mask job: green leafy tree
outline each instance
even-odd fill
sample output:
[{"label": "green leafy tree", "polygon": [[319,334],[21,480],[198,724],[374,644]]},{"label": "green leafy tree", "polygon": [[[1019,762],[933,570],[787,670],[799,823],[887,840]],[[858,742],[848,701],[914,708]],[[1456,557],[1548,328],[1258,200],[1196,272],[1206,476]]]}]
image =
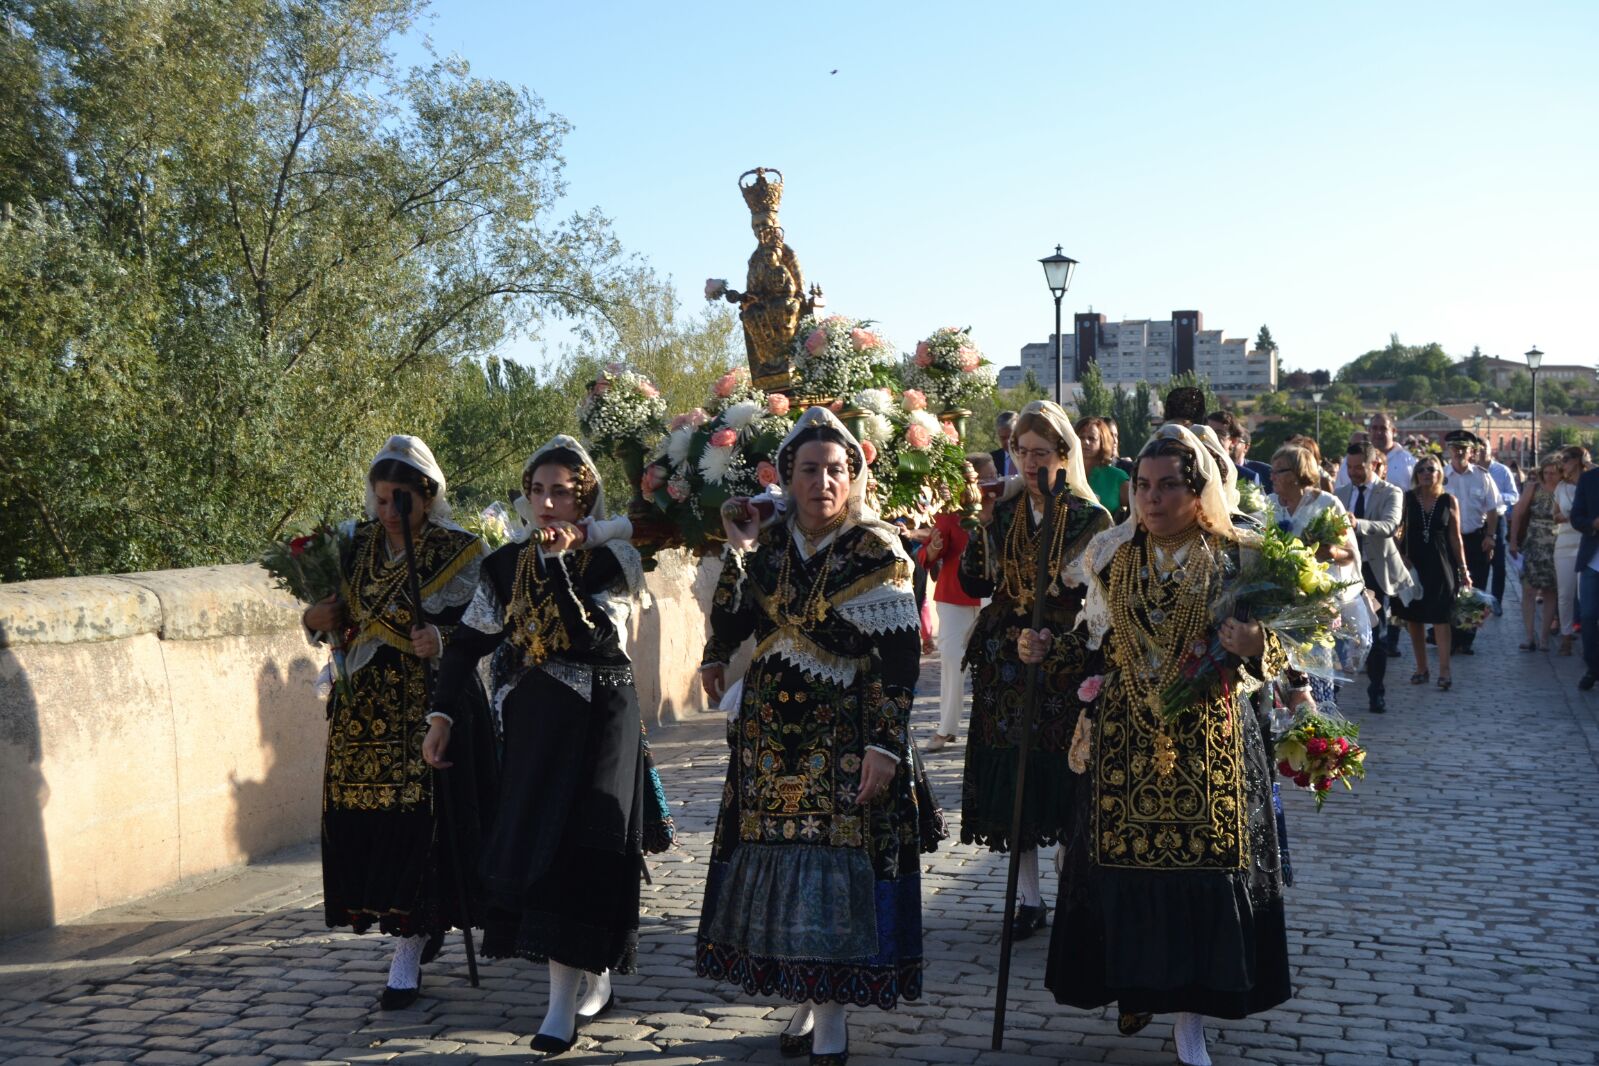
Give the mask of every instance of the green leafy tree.
[{"label": "green leafy tree", "polygon": [[240,3],[25,4],[10,0],[0,76],[12,114],[0,124],[0,188],[17,200],[13,223],[0,225],[0,375],[7,383],[0,406],[0,575],[11,578],[191,565],[252,558],[266,539],[303,520],[355,509],[367,460],[390,432],[433,433],[468,380],[457,372],[550,316],[601,316],[619,305],[620,250],[597,212],[561,215],[564,122],[527,91],[476,77],[456,58],[400,71],[390,48],[422,7],[414,0],[350,0],[334,5],[275,0]]},{"label": "green leafy tree", "polygon": [[1136,454],[1151,434],[1153,426],[1151,410],[1155,397],[1149,384],[1141,381],[1131,389],[1117,388],[1111,416],[1118,428],[1123,452],[1131,455]]},{"label": "green leafy tree", "polygon": [[1255,349],[1259,351],[1275,351],[1278,347],[1267,325],[1263,324],[1260,328],[1255,343]]},{"label": "green leafy tree", "polygon": [[1480,346],[1473,346],[1471,353],[1462,362],[1465,375],[1480,386],[1489,384],[1490,375],[1487,363],[1487,356],[1481,351]]},{"label": "green leafy tree", "polygon": [[1405,377],[1396,384],[1392,394],[1399,400],[1423,405],[1432,403],[1434,399],[1433,379],[1423,374],[1412,374]]},{"label": "green leafy tree", "polygon": [[1108,417],[1112,414],[1115,400],[1113,390],[1106,386],[1097,364],[1090,365],[1079,383],[1082,391],[1082,398],[1078,405],[1081,416],[1091,416]]}]

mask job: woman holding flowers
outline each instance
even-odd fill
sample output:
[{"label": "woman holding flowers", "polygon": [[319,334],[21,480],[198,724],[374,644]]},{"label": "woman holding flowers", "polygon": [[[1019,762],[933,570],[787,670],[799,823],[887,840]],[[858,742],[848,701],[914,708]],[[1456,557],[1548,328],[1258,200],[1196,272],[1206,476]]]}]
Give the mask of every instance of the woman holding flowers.
[{"label": "woman holding flowers", "polygon": [[1408,603],[1395,604],[1394,614],[1408,624],[1417,666],[1410,680],[1415,685],[1427,684],[1429,676],[1424,628],[1432,625],[1438,650],[1438,687],[1448,690],[1452,685],[1451,660],[1451,623],[1460,589],[1472,587],[1460,530],[1459,508],[1455,498],[1443,490],[1443,467],[1438,457],[1430,454],[1419,459],[1412,471],[1412,488],[1406,492],[1400,550],[1404,563],[1417,574],[1422,595]]},{"label": "woman holding flowers", "polygon": [[753,995],[779,995],[798,1004],[780,1043],[785,1054],[811,1053],[812,1063],[843,1063],[847,1057],[846,1004],[894,1009],[900,999],[918,999],[922,990],[918,821],[907,722],[919,668],[919,618],[911,587],[911,566],[894,527],[882,522],[866,502],[866,453],[828,409],[814,406],[801,417],[775,453],[787,507],[783,517],[758,530],[751,505],[737,498],[726,505],[729,549],[714,599],[701,679],[712,700],[722,700],[726,667],[746,637],[756,644],[729,729],[731,756],[713,843],[696,953],[698,974],[724,980]]},{"label": "woman holding flowers", "polygon": [[[1343,587],[1339,595],[1345,607],[1346,634],[1339,637],[1340,642],[1370,641],[1370,622],[1362,596],[1361,562],[1352,524],[1343,505],[1332,492],[1318,487],[1324,475],[1316,454],[1302,445],[1285,444],[1272,456],[1272,522],[1316,552],[1316,558],[1328,563],[1331,576]],[[1311,692],[1318,705],[1331,707],[1336,697],[1332,678],[1313,674],[1310,680]]]},{"label": "woman holding flowers", "polygon": [[[1088,546],[1079,575],[1088,586],[1084,613],[1089,643],[1101,649],[1109,671],[1099,691],[1086,694],[1089,742],[1072,753],[1082,795],[1063,854],[1058,917],[1052,934],[1046,983],[1059,1002],[1087,1009],[1119,1002],[1122,1033],[1137,1032],[1157,1013],[1176,1012],[1175,1035],[1180,1063],[1208,1066],[1202,1016],[1238,1018],[1272,1008],[1290,995],[1279,857],[1270,801],[1271,768],[1255,714],[1241,712],[1240,695],[1274,677],[1286,663],[1276,636],[1256,622],[1240,621],[1226,604],[1227,581],[1260,538],[1233,527],[1215,460],[1189,430],[1173,423],[1161,428],[1136,460],[1132,517]],[[1023,662],[1043,661],[1060,638],[1049,631],[1022,630],[1019,651]],[[1181,686],[1196,655],[1218,656],[1209,684]],[[1190,693],[1173,705],[1172,691]]]},{"label": "woman holding flowers", "polygon": [[[325,919],[330,927],[348,926],[361,933],[374,925],[398,939],[380,1006],[387,1010],[408,1007],[419,996],[420,966],[438,953],[446,928],[462,924],[465,914],[449,864],[457,856],[469,886],[480,839],[478,785],[492,780],[493,758],[481,689],[468,686],[454,708],[455,736],[427,706],[427,674],[456,629],[475,590],[484,549],[481,540],[452,522],[444,476],[427,445],[416,436],[391,436],[368,470],[365,521],[355,525],[342,557],[343,593],[306,609],[302,620],[313,631],[345,634],[345,682],[330,696],[322,826]],[[420,616],[410,598],[404,540],[408,520],[422,598]],[[397,499],[410,495],[409,515],[402,515]],[[438,787],[451,789],[447,805],[434,794]],[[439,810],[452,810],[455,820],[444,825]],[[452,772],[435,776],[432,768],[454,764]]]},{"label": "woman holding flowers", "polygon": [[[1066,763],[1078,710],[1076,691],[1088,672],[1088,651],[1081,637],[1068,634],[1056,643],[1045,665],[1030,751],[1020,839],[1010,840],[1026,675],[1016,651],[1017,636],[1030,618],[1039,559],[1045,557],[1050,574],[1043,616],[1054,633],[1072,634],[1083,599],[1083,589],[1069,586],[1065,577],[1089,541],[1112,524],[1084,474],[1082,445],[1065,410],[1048,400],[1029,403],[1012,425],[1011,457],[1022,474],[1025,492],[995,505],[983,531],[972,537],[961,559],[960,582],[969,597],[993,599],[980,611],[963,663],[971,669],[974,695],[962,790],[961,842],[986,845],[993,850],[1023,849],[1013,936],[1021,940],[1048,923],[1039,883],[1037,848],[1060,841],[1071,822],[1072,786]],[[1044,496],[1038,481],[1042,472],[1050,485],[1060,470],[1066,471],[1066,497],[1059,502],[1051,542],[1040,543]]]},{"label": "woman holding flowers", "polygon": [[[579,1020],[597,1015],[611,1006],[610,973],[633,973],[636,953],[647,781],[637,696],[623,644],[626,614],[643,580],[639,555],[624,539],[576,552],[589,533],[609,529],[598,472],[581,444],[559,434],[528,459],[518,509],[531,525],[519,539],[487,557],[473,598],[448,646],[435,706],[452,718],[472,684],[478,659],[493,652],[493,702],[503,727],[502,787],[498,818],[484,846],[482,877],[488,904],[483,951],[490,958],[517,956],[549,964],[549,1001],[532,1048],[555,1055],[571,1047]],[[592,975],[587,996],[578,1002],[583,973]]]}]

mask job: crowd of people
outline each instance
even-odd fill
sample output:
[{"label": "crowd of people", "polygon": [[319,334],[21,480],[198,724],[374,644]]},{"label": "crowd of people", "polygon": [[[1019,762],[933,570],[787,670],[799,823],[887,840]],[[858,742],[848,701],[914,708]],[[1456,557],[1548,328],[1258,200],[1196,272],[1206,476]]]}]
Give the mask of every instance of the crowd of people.
[{"label": "crowd of people", "polygon": [[[917,573],[928,575],[941,668],[938,723],[925,751],[964,745],[960,843],[1020,855],[1013,938],[1053,926],[1045,982],[1063,1006],[1116,1006],[1123,1035],[1171,1013],[1179,1061],[1207,1065],[1205,1018],[1242,1019],[1290,996],[1283,890],[1288,842],[1272,783],[1272,708],[1336,707],[1335,682],[1292,669],[1277,636],[1258,623],[1209,613],[1221,579],[1270,525],[1297,535],[1341,516],[1343,532],[1316,547],[1337,580],[1346,639],[1359,646],[1370,712],[1387,711],[1386,670],[1408,628],[1418,684],[1451,684],[1453,656],[1473,654],[1472,631],[1453,626],[1460,589],[1491,588],[1496,610],[1508,571],[1520,578],[1528,652],[1581,635],[1591,689],[1599,668],[1599,480],[1581,448],[1546,457],[1525,486],[1468,433],[1450,434],[1448,464],[1395,442],[1393,419],[1378,413],[1334,466],[1309,438],[1293,438],[1263,462],[1248,458],[1249,430],[1229,411],[1206,411],[1199,390],[1173,390],[1160,429],[1125,459],[1114,422],[1039,401],[999,417],[999,450],[968,457],[983,502],[975,523],[952,510],[912,539],[873,509],[864,448],[828,408],[807,410],[775,454],[776,490],[723,506],[726,543],[700,675],[707,695],[727,713],[729,756],[694,957],[699,975],[795,1003],[778,1050],[825,1064],[848,1060],[847,1006],[889,1009],[923,995],[920,858],[946,835],[909,724],[925,641]],[[401,1011],[419,998],[423,971],[452,927],[483,929],[483,954],[545,964],[550,990],[533,1049],[557,1055],[616,1000],[610,976],[634,971],[645,855],[671,847],[675,828],[641,719],[627,639],[644,572],[627,519],[609,514],[599,471],[579,441],[559,435],[533,453],[523,469],[520,536],[496,551],[452,521],[443,472],[422,440],[393,436],[367,474],[367,519],[352,529],[342,561],[343,592],[305,610],[309,631],[343,634],[346,681],[330,695],[322,845],[327,924],[391,934],[396,945],[379,1005]],[[1186,647],[1215,638],[1238,675],[1175,718],[1151,712]],[[1061,888],[1052,908],[1040,885],[1040,849],[1057,845]],[[1023,725],[1033,715],[1019,830],[1013,821]],[[1037,666],[1041,698],[1025,714],[1025,676]],[[754,657],[740,678],[729,670],[745,645]]]}]

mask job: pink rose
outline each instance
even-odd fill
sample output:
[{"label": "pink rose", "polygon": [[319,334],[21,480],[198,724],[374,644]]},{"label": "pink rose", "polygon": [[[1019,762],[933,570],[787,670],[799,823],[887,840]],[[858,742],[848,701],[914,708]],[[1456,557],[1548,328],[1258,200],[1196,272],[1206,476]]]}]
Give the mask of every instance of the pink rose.
[{"label": "pink rose", "polygon": [[860,441],[862,450],[868,465],[874,463],[878,454],[877,448],[873,442],[869,440]]},{"label": "pink rose", "polygon": [[959,433],[955,425],[950,422],[942,422],[941,428],[945,436],[950,442],[958,444],[960,441]]},{"label": "pink rose", "polygon": [[646,468],[641,480],[640,489],[646,495],[652,494],[660,489],[666,482],[666,472],[658,464],[652,464]]},{"label": "pink rose", "polygon": [[660,394],[658,390],[652,383],[647,380],[642,380],[639,384],[639,391],[645,396],[652,399],[658,398]]},{"label": "pink rose", "polygon": [[688,483],[682,479],[674,479],[668,483],[667,488],[668,495],[674,500],[681,502],[687,500],[691,494]]},{"label": "pink rose", "polygon": [[811,333],[805,340],[804,345],[809,354],[815,355],[826,347],[828,340],[825,330],[818,328]]},{"label": "pink rose", "polygon": [[767,403],[769,412],[773,415],[782,416],[787,414],[790,408],[790,400],[786,395],[779,393],[773,393],[768,396]]},{"label": "pink rose", "polygon": [[697,429],[708,421],[709,417],[703,409],[697,407],[687,414],[688,423]]},{"label": "pink rose", "polygon": [[1094,675],[1087,678],[1080,684],[1077,694],[1080,702],[1089,703],[1096,699],[1100,692],[1104,682],[1104,675]]},{"label": "pink rose", "polygon": [[610,386],[609,380],[603,377],[596,380],[591,389],[591,394],[599,396],[605,395],[608,391]]},{"label": "pink rose", "polygon": [[732,371],[718,379],[713,389],[714,394],[719,398],[726,399],[732,395],[737,385],[737,377]]},{"label": "pink rose", "polygon": [[730,428],[724,428],[712,434],[709,442],[711,446],[722,448],[732,447],[737,442],[737,432]]},{"label": "pink rose", "polygon": [[905,409],[911,411],[925,409],[927,405],[926,395],[923,391],[915,389],[905,389],[902,399]]},{"label": "pink rose", "polygon": [[1306,750],[1309,755],[1314,756],[1320,756],[1327,753],[1329,745],[1326,739],[1318,737],[1314,737],[1306,741]]},{"label": "pink rose", "polygon": [[864,351],[875,349],[881,345],[881,340],[877,335],[865,329],[857,328],[851,330],[850,335],[851,340],[857,350]]},{"label": "pink rose", "polygon": [[836,400],[828,405],[829,410],[836,414],[840,414],[845,410],[845,406],[842,400]]},{"label": "pink rose", "polygon": [[974,372],[981,364],[981,356],[977,350],[967,347],[961,347],[957,353],[958,365],[963,372]]},{"label": "pink rose", "polygon": [[924,340],[916,344],[915,353],[915,357],[918,361],[918,365],[926,366],[926,364],[919,361],[928,356],[930,361],[930,346],[928,342]]},{"label": "pink rose", "polygon": [[776,483],[778,479],[778,474],[773,464],[767,461],[761,461],[757,466],[756,473],[757,479],[762,486],[770,486]]},{"label": "pink rose", "polygon": [[689,425],[691,417],[687,414],[680,414],[673,417],[669,424],[669,431],[675,431]]},{"label": "pink rose", "polygon": [[906,430],[906,441],[914,449],[923,450],[929,447],[932,441],[931,435],[927,428],[919,424],[912,424]]}]

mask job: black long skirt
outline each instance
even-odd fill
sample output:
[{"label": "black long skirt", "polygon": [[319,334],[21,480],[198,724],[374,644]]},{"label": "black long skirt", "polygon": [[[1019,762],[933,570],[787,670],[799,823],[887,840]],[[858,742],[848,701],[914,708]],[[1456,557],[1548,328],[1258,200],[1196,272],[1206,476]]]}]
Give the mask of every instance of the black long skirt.
[{"label": "black long skirt", "polygon": [[614,688],[596,683],[591,701],[538,670],[532,670],[506,699],[499,817],[484,848],[482,872],[487,899],[483,954],[490,958],[520,957],[536,961],[551,960],[593,972],[632,973],[636,967],[639,916],[645,774],[636,694],[630,684]]}]

